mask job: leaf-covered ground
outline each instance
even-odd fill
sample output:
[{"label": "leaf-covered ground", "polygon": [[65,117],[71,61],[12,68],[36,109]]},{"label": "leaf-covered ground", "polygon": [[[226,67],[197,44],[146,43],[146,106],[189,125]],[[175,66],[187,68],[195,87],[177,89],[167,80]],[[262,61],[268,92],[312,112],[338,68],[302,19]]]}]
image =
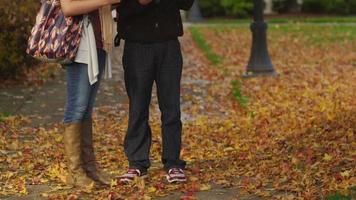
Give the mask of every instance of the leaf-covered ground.
[{"label": "leaf-covered ground", "polygon": [[[356,149],[355,135],[356,127],[356,38],[355,27],[306,26],[296,24],[283,26],[275,25],[269,29],[269,41],[270,53],[279,75],[275,77],[242,80],[241,75],[248,60],[251,41],[250,31],[246,28],[198,27],[198,32],[210,48],[210,53],[222,59],[215,65],[194,42],[188,31],[182,43],[185,58],[185,66],[182,93],[184,128],[184,141],[182,156],[188,163],[189,182],[184,185],[166,185],[160,163],[161,141],[160,132],[159,113],[155,99],[151,111],[151,121],[153,133],[153,145],[151,151],[153,166],[149,173],[149,180],[145,182],[138,180],[131,185],[122,186],[113,181],[110,188],[81,191],[70,189],[61,184],[65,170],[63,159],[62,133],[63,128],[61,124],[54,124],[51,128],[31,127],[28,117],[0,117],[0,195],[27,195],[30,185],[49,185],[52,190],[41,195],[52,199],[76,199],[83,197],[90,199],[148,199],[166,195],[173,191],[182,191],[182,199],[194,199],[194,192],[208,190],[215,185],[238,188],[241,194],[253,194],[269,199],[322,199],[339,190],[346,195],[353,191],[352,187],[356,185],[355,169]],[[102,168],[114,175],[118,175],[124,172],[127,166],[123,150],[123,142],[127,121],[127,103],[119,105],[110,105],[98,108],[95,117],[95,135],[97,155]]]}]

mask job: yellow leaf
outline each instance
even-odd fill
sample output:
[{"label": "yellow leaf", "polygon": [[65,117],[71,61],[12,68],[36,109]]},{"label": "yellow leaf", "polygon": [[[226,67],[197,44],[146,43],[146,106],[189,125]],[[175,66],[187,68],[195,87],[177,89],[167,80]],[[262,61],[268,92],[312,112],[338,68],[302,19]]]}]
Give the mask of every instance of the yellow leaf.
[{"label": "yellow leaf", "polygon": [[144,198],[142,199],[147,200],[151,200],[153,198],[147,195],[144,195]]},{"label": "yellow leaf", "polygon": [[340,173],[342,177],[348,178],[349,176],[350,178],[350,171],[348,170]]},{"label": "yellow leaf", "polygon": [[20,146],[18,141],[17,140],[13,142],[7,147],[11,150],[18,150]]},{"label": "yellow leaf", "polygon": [[325,161],[331,161],[332,160],[332,156],[326,153],[325,152],[323,159]]},{"label": "yellow leaf", "polygon": [[228,152],[236,150],[232,147],[228,147],[223,150],[226,152]]},{"label": "yellow leaf", "polygon": [[92,183],[89,185],[88,184],[85,188],[84,187],[82,191],[86,193],[92,193],[94,188],[95,188],[95,183],[94,182]]},{"label": "yellow leaf", "polygon": [[148,190],[149,193],[153,193],[157,191],[158,190],[154,187],[149,187]]},{"label": "yellow leaf", "polygon": [[59,143],[62,141],[63,137],[62,135],[55,135],[55,140],[58,144]]},{"label": "yellow leaf", "polygon": [[299,162],[298,158],[294,157],[292,157],[292,160],[291,160],[294,165],[297,165]]},{"label": "yellow leaf", "polygon": [[118,183],[116,179],[111,179],[110,186],[111,188],[117,186]]},{"label": "yellow leaf", "polygon": [[202,186],[201,184],[200,190],[203,191],[211,190],[211,185],[207,184],[203,184]]},{"label": "yellow leaf", "polygon": [[42,193],[41,196],[47,198],[49,197],[49,194],[47,193]]}]

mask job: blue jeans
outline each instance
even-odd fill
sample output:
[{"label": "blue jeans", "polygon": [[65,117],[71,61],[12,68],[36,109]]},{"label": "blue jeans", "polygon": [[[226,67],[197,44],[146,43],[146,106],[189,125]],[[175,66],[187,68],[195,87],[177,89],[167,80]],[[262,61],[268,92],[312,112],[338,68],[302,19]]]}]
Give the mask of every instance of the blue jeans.
[{"label": "blue jeans", "polygon": [[103,73],[105,68],[106,56],[106,52],[101,49],[97,49],[98,53],[99,73],[98,81],[94,84],[90,85],[89,81],[88,72],[88,64],[76,63],[76,62],[66,65],[65,66],[67,73],[66,72],[67,88],[67,95],[66,106],[65,110],[64,123],[75,123],[90,120],[92,115],[92,113],[101,79]]}]

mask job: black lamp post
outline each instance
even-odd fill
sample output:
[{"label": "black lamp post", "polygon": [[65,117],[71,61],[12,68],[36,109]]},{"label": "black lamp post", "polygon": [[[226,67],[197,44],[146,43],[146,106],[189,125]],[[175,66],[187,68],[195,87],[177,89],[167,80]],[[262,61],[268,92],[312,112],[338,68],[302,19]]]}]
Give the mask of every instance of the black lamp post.
[{"label": "black lamp post", "polygon": [[189,21],[192,22],[201,22],[203,19],[200,9],[199,4],[199,0],[195,0],[189,14]]},{"label": "black lamp post", "polygon": [[264,3],[263,0],[253,0],[254,6],[253,17],[254,21],[251,25],[252,37],[252,45],[250,59],[248,64],[247,69],[243,76],[247,78],[251,77],[262,76],[273,76],[277,75],[272,63],[268,52],[267,41],[267,25],[264,21],[263,12]]}]

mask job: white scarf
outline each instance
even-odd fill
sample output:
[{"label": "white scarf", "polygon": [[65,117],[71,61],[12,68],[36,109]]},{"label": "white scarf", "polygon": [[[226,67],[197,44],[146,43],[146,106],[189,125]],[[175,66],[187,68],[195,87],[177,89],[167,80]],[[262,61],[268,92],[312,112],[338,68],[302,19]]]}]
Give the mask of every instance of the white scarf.
[{"label": "white scarf", "polygon": [[[75,60],[75,62],[86,64],[88,65],[88,74],[90,85],[91,85],[95,84],[98,80],[99,72],[99,67],[97,49],[95,38],[94,30],[92,25],[87,15],[86,15],[83,20],[84,20],[84,24],[83,29],[82,36],[78,51]],[[107,54],[106,60],[105,73],[105,78],[112,78],[112,68],[111,61],[112,47],[111,45],[109,50],[107,45],[105,50]],[[109,22],[112,23],[112,21]]]}]

